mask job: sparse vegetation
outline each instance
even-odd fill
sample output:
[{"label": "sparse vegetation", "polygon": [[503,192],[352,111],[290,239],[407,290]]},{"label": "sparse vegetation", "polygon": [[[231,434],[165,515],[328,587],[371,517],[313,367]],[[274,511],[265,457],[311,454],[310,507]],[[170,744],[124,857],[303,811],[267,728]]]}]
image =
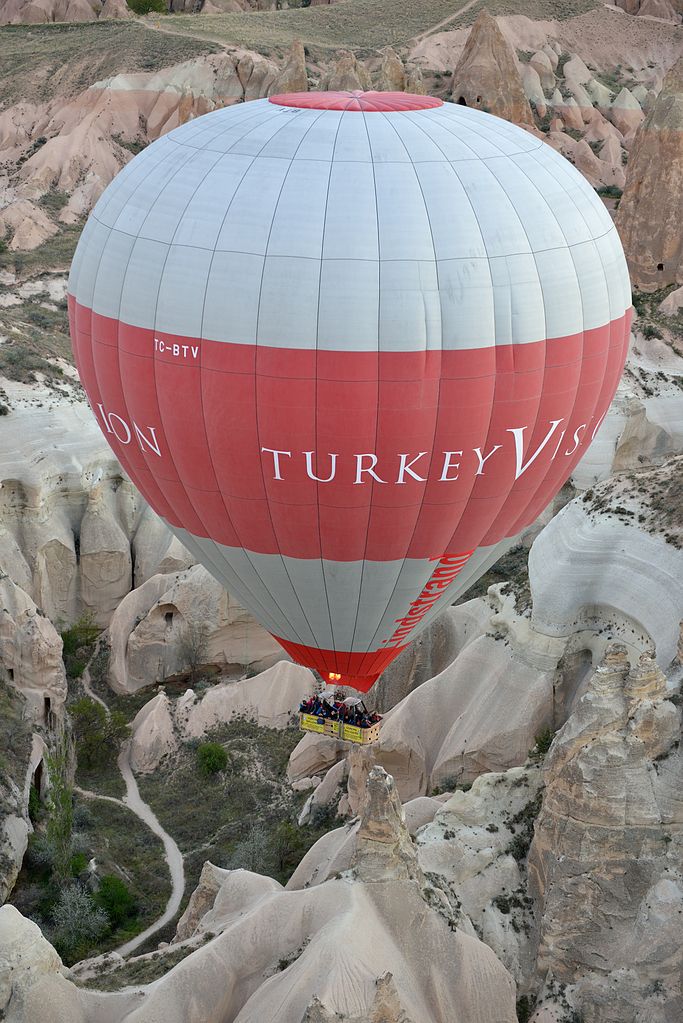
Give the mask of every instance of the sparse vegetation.
[{"label": "sparse vegetation", "polygon": [[100,632],[100,627],[96,624],[92,613],[86,612],[71,626],[62,630],[61,635],[63,646],[62,654],[68,678],[73,679],[80,678],[93,652],[94,645]]},{"label": "sparse vegetation", "polygon": [[508,829],[513,832],[513,838],[504,852],[511,855],[519,862],[526,858],[533,838],[535,821],[541,809],[542,803],[542,790],[516,814],[505,823]]},{"label": "sparse vegetation", "polygon": [[87,88],[95,82],[124,71],[154,70],[221,49],[216,43],[149,31],[134,21],[105,21],[86,23],[56,23],[25,26],[3,26],[0,30],[0,50],[3,56],[0,72],[0,90],[5,106],[27,99],[38,102],[54,99],[57,80],[61,96],[69,97]]},{"label": "sparse vegetation", "polygon": [[531,594],[528,573],[528,549],[520,545],[512,549],[501,558],[455,602],[456,605],[481,596],[485,596],[490,586],[499,583],[503,583],[510,587],[516,598],[516,607],[518,612],[530,611],[531,605]]},{"label": "sparse vegetation", "polygon": [[[514,0],[482,0],[458,17],[458,6],[465,7],[467,0],[460,0],[459,5],[447,0],[423,0],[419,3],[406,5],[403,0],[346,0],[342,5],[259,12],[255,18],[252,12],[206,16],[200,20],[191,15],[181,14],[173,15],[173,29],[190,35],[220,38],[229,43],[243,45],[264,53],[283,50],[300,38],[312,56],[326,55],[342,47],[363,52],[388,45],[403,46],[444,19],[453,16],[450,29],[472,24],[484,5],[494,15],[518,14],[520,9]],[[596,0],[536,0],[524,10],[529,17],[559,19],[575,16],[598,6]]]},{"label": "sparse vegetation", "polygon": [[206,662],[208,657],[209,635],[207,627],[203,623],[193,622],[187,622],[178,641],[178,655],[182,664],[189,672],[191,681],[195,681],[201,668]]},{"label": "sparse vegetation", "polygon": [[549,750],[553,740],[555,733],[550,727],[544,729],[535,736],[535,746],[529,751],[529,755],[532,760],[539,760],[543,758]]},{"label": "sparse vegetation", "polygon": [[332,814],[300,829],[295,822],[305,796],[294,796],[285,778],[288,757],[300,738],[297,729],[276,730],[260,728],[253,721],[238,719],[213,731],[207,741],[219,744],[228,755],[227,768],[212,776],[210,783],[197,766],[197,746],[190,742],[152,774],[139,776],[138,783],[142,797],[153,809],[162,824],[174,837],[185,857],[188,895],[194,888],[205,860],[227,867],[241,866],[267,873],[284,883],[309,847],[325,832],[339,823]]}]

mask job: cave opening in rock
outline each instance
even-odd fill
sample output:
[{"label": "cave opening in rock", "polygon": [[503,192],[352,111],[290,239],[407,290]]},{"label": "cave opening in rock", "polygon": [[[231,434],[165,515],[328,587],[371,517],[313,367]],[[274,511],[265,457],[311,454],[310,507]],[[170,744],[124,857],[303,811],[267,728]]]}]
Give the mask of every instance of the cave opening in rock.
[{"label": "cave opening in rock", "polygon": [[658,263],[657,266],[657,270],[659,271],[663,271],[664,269],[664,264],[662,263]]},{"label": "cave opening in rock", "polygon": [[168,627],[172,626],[173,622],[173,613],[174,612],[170,611],[165,613],[165,623]]},{"label": "cave opening in rock", "polygon": [[467,106],[466,100],[462,96],[457,100],[457,104],[460,105]]},{"label": "cave opening in rock", "polygon": [[51,700],[49,696],[45,695],[44,698],[44,721],[48,724],[50,720],[51,708]]}]

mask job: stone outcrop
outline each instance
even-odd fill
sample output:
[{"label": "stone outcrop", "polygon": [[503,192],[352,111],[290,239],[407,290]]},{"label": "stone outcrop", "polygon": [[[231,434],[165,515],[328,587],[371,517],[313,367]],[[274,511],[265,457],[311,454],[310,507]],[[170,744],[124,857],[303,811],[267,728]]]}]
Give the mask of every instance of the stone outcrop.
[{"label": "stone outcrop", "polygon": [[683,234],[680,228],[680,212],[683,207],[683,56],[667,74],[660,93],[637,131],[630,153],[624,193],[617,212],[616,223],[622,239],[633,283],[642,290],[653,291],[674,283],[683,283]]},{"label": "stone outcrop", "polygon": [[637,128],[644,119],[644,114],[638,101],[628,88],[623,87],[612,103],[609,110],[609,115],[612,122],[622,135],[627,136]]},{"label": "stone outcrop", "polygon": [[9,237],[8,248],[12,251],[30,251],[41,245],[48,239],[57,233],[58,228],[40,208],[27,199],[16,199],[0,210],[0,233],[4,238]]},{"label": "stone outcrop", "polygon": [[[131,585],[131,543],[144,502],[131,483],[124,479],[121,468],[103,438],[90,409],[84,401],[47,401],[39,389],[34,402],[17,400],[10,415],[3,422],[3,442],[0,461],[0,566],[33,600],[52,621],[72,625],[85,611],[91,611],[102,626],[108,623],[113,608]],[[20,384],[4,383],[7,396],[18,393]]]},{"label": "stone outcrop", "polygon": [[536,734],[550,723],[553,683],[556,667],[565,643],[533,632],[528,618],[515,613],[515,598],[492,586],[487,599],[489,613],[486,625],[442,672],[412,692],[385,717],[375,755],[379,763],[395,776],[403,801],[429,792],[433,787],[471,781],[482,772],[502,770],[523,762]]},{"label": "stone outcrop", "polygon": [[483,110],[519,124],[533,124],[533,117],[525,94],[515,53],[494,19],[487,11],[483,10],[479,15],[470,32],[465,47],[453,73],[452,101]]},{"label": "stone outcrop", "polygon": [[108,0],[104,3],[99,0],[28,0],[6,0],[0,10],[0,25],[9,24],[16,25],[21,24],[30,25],[60,22],[82,23],[99,19],[124,18],[132,17],[133,13],[122,0]]},{"label": "stone outcrop", "polygon": [[214,684],[201,696],[188,688],[179,699],[171,700],[163,690],[144,705],[133,720],[130,748],[130,762],[135,772],[146,773],[156,770],[163,758],[175,752],[181,740],[199,739],[218,726],[234,720],[246,718],[265,728],[281,729],[289,726],[294,719],[301,701],[313,691],[315,683],[312,673],[307,669],[287,661],[280,661],[269,669],[252,677]]},{"label": "stone outcrop", "polygon": [[64,664],[62,660],[62,641],[51,621],[41,614],[32,599],[7,576],[0,577],[0,674],[24,696],[28,713],[36,723],[49,724],[60,715],[67,696],[67,686]]},{"label": "stone outcrop", "polygon": [[349,51],[342,51],[335,62],[322,74],[320,88],[325,91],[342,91],[367,90],[372,87],[369,73],[363,64],[357,60],[356,56]]},{"label": "stone outcrop", "polygon": [[445,669],[472,638],[485,630],[491,612],[485,603],[472,601],[455,609],[449,609],[433,621],[396,659],[382,674],[368,696],[368,700],[377,711],[385,713],[416,688]]},{"label": "stone outcrop", "polygon": [[683,10],[679,0],[613,0],[614,4],[629,14],[638,16],[655,18],[676,24],[680,24],[683,16]]},{"label": "stone outcrop", "polygon": [[377,765],[371,769],[367,779],[366,799],[356,837],[356,844],[352,866],[356,876],[366,882],[386,881],[390,879],[424,881],[417,859],[416,851],[406,826],[402,806],[393,778]]},{"label": "stone outcrop", "polygon": [[[565,506],[540,534],[530,550],[529,575],[533,599],[532,629],[549,637],[576,636],[575,642],[596,653],[593,637],[599,633],[627,644],[634,660],[643,650],[656,648],[661,664],[669,664],[675,654],[680,618],[683,559],[681,528],[675,513],[681,502],[675,495],[681,460],[677,457],[656,468],[620,476],[600,484]],[[580,644],[582,634],[588,642]]]},{"label": "stone outcrop", "polygon": [[271,94],[285,93],[304,92],[308,90],[308,85],[305,52],[301,40],[295,40],[286,55],[284,65],[275,78],[270,88]]},{"label": "stone outcrop", "polygon": [[417,850],[420,867],[432,881],[438,879],[442,888],[458,900],[463,919],[491,948],[519,982],[528,974],[530,966],[530,948],[529,939],[533,917],[533,905],[527,894],[526,855],[530,845],[542,797],[542,773],[538,763],[510,769],[504,773],[485,774],[476,779],[469,791],[456,791],[437,812],[432,821],[417,833]]},{"label": "stone outcrop", "polygon": [[282,656],[281,648],[202,566],[196,565],[181,573],[154,576],[123,599],[112,616],[109,632],[111,644],[110,683],[117,692],[131,692],[185,671],[192,667],[189,661],[190,647],[194,647],[197,665],[254,665],[256,669],[266,667]]},{"label": "stone outcrop", "polygon": [[666,678],[647,654],[631,669],[624,645],[610,646],[576,711],[556,737],[544,764],[545,794],[529,857],[531,890],[538,904],[538,925],[534,938],[537,950],[536,974],[541,978],[551,974],[559,984],[573,985],[572,1004],[596,1023],[633,1023],[642,1018],[657,1023],[674,1020],[682,1012],[683,879],[680,872],[680,855],[683,844],[683,803],[680,796],[683,762],[678,748],[680,722],[678,710],[668,699]]},{"label": "stone outcrop", "polygon": [[167,695],[163,691],[146,704],[132,720],[129,759],[132,769],[138,773],[146,773],[155,770],[165,757],[173,753],[178,747],[178,739],[175,733],[172,706]]},{"label": "stone outcrop", "polygon": [[[515,1023],[515,984],[487,945],[456,927],[445,899],[424,883],[391,780],[380,770],[371,773],[354,868],[346,875],[306,889],[284,891],[276,881],[243,870],[227,871],[207,864],[168,952],[184,948],[190,954],[154,983],[110,994],[77,987],[63,973],[61,962],[35,926],[10,907],[0,909],[0,985],[8,1023],[62,1023],[66,1018],[81,1023],[96,1016],[114,1023],[141,1023],[163,1018],[168,1023],[220,1023],[227,1019],[258,1019],[263,1023],[297,1023],[340,1019],[362,1023],[449,1023],[461,1018],[473,1023]],[[164,949],[151,954],[158,960]],[[117,967],[113,959],[104,968]]]}]

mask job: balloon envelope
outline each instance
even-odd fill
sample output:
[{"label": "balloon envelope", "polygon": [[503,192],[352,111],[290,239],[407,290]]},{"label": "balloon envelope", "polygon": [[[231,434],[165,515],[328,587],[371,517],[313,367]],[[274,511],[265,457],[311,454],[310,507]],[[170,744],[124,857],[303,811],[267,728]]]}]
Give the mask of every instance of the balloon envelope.
[{"label": "balloon envelope", "polygon": [[426,97],[387,93],[306,93],[241,104],[200,117],[167,134],[132,160],[105,191],[87,222],[74,258],[69,285],[71,329],[78,370],[101,429],[133,482],[181,540],[295,658],[333,679],[366,691],[386,665],[538,516],[572,472],[607,412],[624,365],[630,326],[630,287],[622,248],[608,212],[582,175],[538,137],[488,114]]}]

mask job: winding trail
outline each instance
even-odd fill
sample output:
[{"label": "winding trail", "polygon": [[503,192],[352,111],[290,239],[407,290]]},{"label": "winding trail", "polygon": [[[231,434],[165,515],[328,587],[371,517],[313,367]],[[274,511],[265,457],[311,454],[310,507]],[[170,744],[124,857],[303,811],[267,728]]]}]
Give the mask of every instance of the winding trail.
[{"label": "winding trail", "polygon": [[436,33],[444,28],[449,24],[461,17],[465,13],[475,5],[480,0],[470,0],[457,11],[448,16],[441,21],[412,38],[408,43],[419,43],[431,35]]},{"label": "winding trail", "polygon": [[[163,914],[143,931],[114,951],[123,956],[130,954],[173,919],[179,908],[185,889],[185,881],[183,856],[176,842],[162,827],[152,809],[141,797],[130,763],[130,741],[123,745],[117,761],[117,765],[124,781],[127,793],[122,799],[75,787],[75,791],[87,798],[105,800],[127,808],[134,814],[156,835],[161,839],[164,847],[164,857],[168,866],[171,880],[171,893]],[[82,674],[83,688],[89,697],[101,705],[109,716],[110,710],[106,703],[91,689],[89,664]]]}]

